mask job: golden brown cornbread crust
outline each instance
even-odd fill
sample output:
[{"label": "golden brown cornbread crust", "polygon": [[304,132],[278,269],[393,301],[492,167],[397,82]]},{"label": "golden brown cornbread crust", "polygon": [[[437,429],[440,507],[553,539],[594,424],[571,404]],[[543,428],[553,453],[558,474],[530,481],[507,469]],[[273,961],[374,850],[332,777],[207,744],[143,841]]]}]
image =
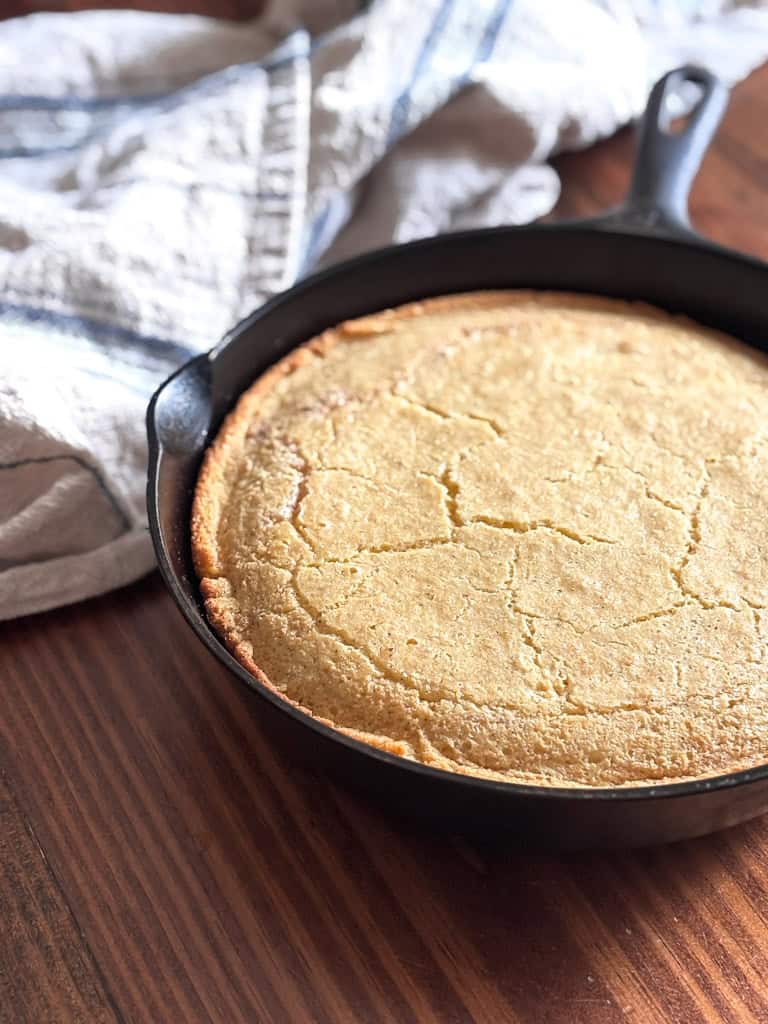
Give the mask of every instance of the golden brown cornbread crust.
[{"label": "golden brown cornbread crust", "polygon": [[243,395],[206,454],[192,507],[192,546],[209,620],[238,659],[268,687],[337,729],[398,754],[446,769],[500,779],[547,785],[641,785],[704,776],[761,763],[768,752],[768,684],[764,611],[768,596],[768,546],[763,539],[768,501],[768,361],[733,339],[640,304],[577,295],[512,291],[442,297],[374,314],[325,332],[273,367]]}]

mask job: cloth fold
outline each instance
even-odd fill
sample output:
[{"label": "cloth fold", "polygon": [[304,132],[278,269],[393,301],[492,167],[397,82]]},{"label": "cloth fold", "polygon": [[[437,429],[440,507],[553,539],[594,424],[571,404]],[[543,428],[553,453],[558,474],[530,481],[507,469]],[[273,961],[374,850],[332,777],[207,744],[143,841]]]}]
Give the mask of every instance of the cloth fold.
[{"label": "cloth fold", "polygon": [[768,56],[767,2],[658,0],[423,0],[375,0],[362,10],[351,0],[277,0],[253,23],[233,24],[197,17],[109,11],[34,15],[0,24],[0,577],[0,619],[22,615],[101,593],[147,573],[153,563],[144,507],[145,465],[144,410],[152,390],[181,361],[212,346],[233,323],[300,275],[366,248],[465,227],[528,221],[549,212],[558,197],[558,176],[545,161],[557,151],[589,145],[639,115],[655,77],[681,62],[702,62],[732,84]]}]

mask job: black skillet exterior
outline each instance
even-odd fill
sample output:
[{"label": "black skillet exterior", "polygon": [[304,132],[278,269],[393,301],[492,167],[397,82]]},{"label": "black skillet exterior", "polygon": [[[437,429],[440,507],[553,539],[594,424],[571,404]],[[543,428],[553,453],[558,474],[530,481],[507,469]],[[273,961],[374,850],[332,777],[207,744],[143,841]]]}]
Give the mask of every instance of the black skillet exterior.
[{"label": "black skillet exterior", "polygon": [[[189,522],[191,498],[202,454],[238,395],[269,366],[312,335],[342,320],[426,296],[486,288],[525,287],[571,290],[642,299],[724,329],[761,348],[768,348],[768,266],[696,238],[686,223],[687,191],[725,106],[726,92],[711,75],[693,67],[668,74],[654,89],[640,133],[639,155],[627,205],[599,220],[564,225],[490,229],[438,237],[364,255],[312,277],[274,299],[237,326],[212,353],[195,358],[160,387],[147,410],[150,453],[148,493],[149,524],[161,571],[174,599],[199,638],[217,658],[258,695],[267,727],[290,742],[293,750],[407,814],[449,829],[569,848],[643,845],[701,835],[768,811],[768,766],[707,780],[633,789],[554,789],[493,782],[434,769],[380,752],[319,724],[268,691],[230,655],[206,622],[190,557]],[[684,80],[696,82],[704,92],[684,131],[672,137],[664,132],[666,92]]]}]

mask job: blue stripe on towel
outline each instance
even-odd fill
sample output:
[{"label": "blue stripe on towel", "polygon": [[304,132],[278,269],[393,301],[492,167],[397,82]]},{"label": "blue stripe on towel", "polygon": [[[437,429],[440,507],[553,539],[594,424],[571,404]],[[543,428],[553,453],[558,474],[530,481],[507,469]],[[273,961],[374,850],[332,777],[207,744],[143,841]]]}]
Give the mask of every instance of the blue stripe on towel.
[{"label": "blue stripe on towel", "polygon": [[0,111],[57,111],[61,113],[91,111],[94,116],[74,141],[30,146],[16,144],[0,149],[0,159],[36,158],[75,150],[116,125],[139,110],[155,113],[167,113],[192,100],[204,99],[215,94],[217,90],[247,81],[255,73],[262,74],[288,64],[307,54],[309,50],[306,33],[297,31],[275,53],[275,57],[264,61],[230,66],[207,74],[172,91],[142,96],[99,98],[29,96],[25,97],[0,96]]},{"label": "blue stripe on towel", "polygon": [[498,0],[496,7],[487,24],[471,66],[468,70],[465,77],[461,83],[462,85],[469,80],[475,67],[484,63],[489,58],[493,51],[502,27],[510,10],[512,0]]},{"label": "blue stripe on towel", "polygon": [[411,104],[411,98],[414,87],[427,68],[432,55],[439,41],[452,10],[455,0],[443,0],[426,37],[416,61],[409,82],[395,100],[392,111],[387,138],[388,147],[400,136],[407,122]]},{"label": "blue stripe on towel", "polygon": [[303,277],[311,268],[324,245],[323,239],[333,208],[333,201],[330,201],[314,220],[311,227],[298,277]]},{"label": "blue stripe on towel", "polygon": [[274,71],[309,53],[315,47],[308,44],[305,31],[298,31],[289,36],[283,44],[261,61],[249,62],[216,70],[192,72],[184,76],[187,80],[185,84],[175,89],[136,95],[120,95],[108,97],[55,96],[14,94],[0,95],[0,111],[32,110],[49,111],[108,111],[115,107],[126,106],[141,108],[175,96],[181,92],[193,88],[199,83],[234,70],[253,71]]},{"label": "blue stripe on towel", "polygon": [[159,357],[181,362],[196,354],[194,350],[176,341],[144,335],[125,327],[95,320],[77,315],[51,311],[45,308],[6,302],[0,302],[0,317],[14,318],[30,324],[39,324],[59,330],[65,333],[76,333],[94,341],[115,342],[128,345]]},{"label": "blue stripe on towel", "polygon": [[[413,68],[408,84],[397,97],[393,105],[387,139],[388,148],[400,132],[409,112],[411,94],[414,87],[427,70],[431,57],[439,42],[454,4],[456,0],[443,0],[424,39]],[[315,218],[310,228],[298,278],[307,274],[321,253],[330,243],[331,239],[325,238],[333,209],[333,199]]]},{"label": "blue stripe on towel", "polygon": [[89,135],[74,143],[64,145],[60,144],[51,146],[39,147],[20,146],[3,149],[0,148],[0,160],[44,157],[49,155],[62,153],[75,150],[81,147],[91,136]]}]

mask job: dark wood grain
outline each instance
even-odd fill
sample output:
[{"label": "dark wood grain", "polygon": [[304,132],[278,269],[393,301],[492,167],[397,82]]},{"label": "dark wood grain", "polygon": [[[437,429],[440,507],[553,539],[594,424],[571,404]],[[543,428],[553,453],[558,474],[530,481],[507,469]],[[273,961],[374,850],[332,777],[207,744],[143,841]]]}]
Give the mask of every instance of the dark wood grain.
[{"label": "dark wood grain", "polygon": [[[0,627],[0,814],[0,1020],[15,1024],[82,1021],[291,1024],[466,1024],[689,1024],[768,1022],[768,820],[674,847],[616,855],[555,856],[484,848],[464,840],[435,836],[391,819],[316,774],[274,744],[260,723],[257,704],[194,642],[156,577],[115,595]],[[768,135],[763,134],[768,69],[737,88],[722,131],[694,189],[693,219],[707,235],[768,257],[768,211],[765,200]],[[627,132],[591,150],[556,161],[565,181],[560,213],[586,213],[618,200],[627,180],[632,141]]]},{"label": "dark wood grain", "polygon": [[121,1019],[105,990],[99,971],[86,942],[79,930],[62,891],[4,776],[0,770],[0,926],[2,930],[0,944],[0,1022],[7,1024],[29,1020],[38,1022],[59,1020],[84,1024],[115,1024]]}]

